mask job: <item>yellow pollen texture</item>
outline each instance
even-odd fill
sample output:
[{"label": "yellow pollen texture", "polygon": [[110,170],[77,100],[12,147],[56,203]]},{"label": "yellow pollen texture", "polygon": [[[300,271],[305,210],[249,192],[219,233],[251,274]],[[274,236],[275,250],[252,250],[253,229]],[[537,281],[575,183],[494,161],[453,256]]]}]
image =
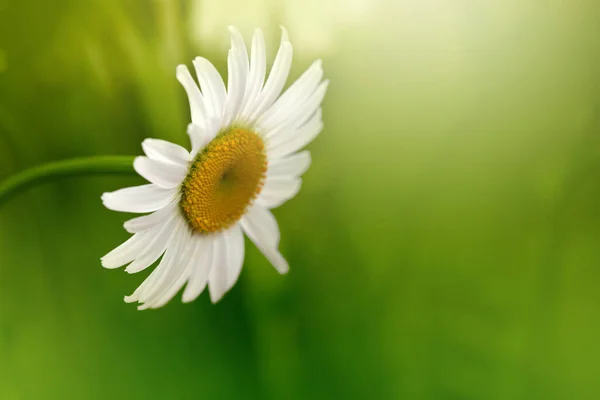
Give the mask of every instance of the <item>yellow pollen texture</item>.
[{"label": "yellow pollen texture", "polygon": [[264,182],[267,169],[267,162],[264,144],[261,138],[252,132],[238,127],[220,134],[205,147],[196,157],[182,186],[182,194],[180,205],[182,212],[195,232],[202,233],[209,233],[223,230],[231,226],[240,219],[253,199],[259,194]]}]

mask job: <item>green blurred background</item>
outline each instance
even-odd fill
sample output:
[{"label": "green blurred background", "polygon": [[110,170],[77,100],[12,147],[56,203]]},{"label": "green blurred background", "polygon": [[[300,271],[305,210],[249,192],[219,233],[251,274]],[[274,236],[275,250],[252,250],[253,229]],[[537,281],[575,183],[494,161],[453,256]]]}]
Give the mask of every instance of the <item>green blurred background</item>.
[{"label": "green blurred background", "polygon": [[542,399],[599,399],[600,387],[600,2],[585,0],[499,0],[484,2],[461,0],[247,0],[170,1],[166,0],[0,0],[0,178],[45,161],[95,154],[140,154],[142,138],[159,137],[187,145],[188,102],[174,75],[175,66],[201,54],[212,60],[224,74],[229,24],[238,25],[249,43],[253,28],[264,28],[271,60],[279,40],[278,24],[287,25],[296,52],[291,78],[297,77],[315,58],[322,58],[331,86],[324,105],[325,130],[310,147],[314,159],[299,196],[275,211],[282,231],[282,251],[291,263],[291,273],[281,278],[249,241],[242,279],[220,303],[212,306],[206,294],[190,305],[182,305],[178,297],[161,310],[140,312],[122,301],[145,277],[101,268],[99,258],[128,237],[121,224],[129,217],[102,208],[100,193],[142,183],[141,177],[84,177],[38,186],[0,208],[0,399]]}]

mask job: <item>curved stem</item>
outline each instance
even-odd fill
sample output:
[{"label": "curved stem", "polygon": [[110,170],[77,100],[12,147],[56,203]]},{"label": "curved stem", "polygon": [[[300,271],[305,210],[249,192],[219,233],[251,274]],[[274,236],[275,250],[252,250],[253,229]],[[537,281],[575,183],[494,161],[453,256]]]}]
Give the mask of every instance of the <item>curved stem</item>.
[{"label": "curved stem", "polygon": [[35,184],[52,180],[56,178],[83,175],[116,174],[134,174],[133,165],[134,156],[91,156],[57,161],[44,164],[27,169],[8,178],[0,183],[0,207],[13,196]]}]

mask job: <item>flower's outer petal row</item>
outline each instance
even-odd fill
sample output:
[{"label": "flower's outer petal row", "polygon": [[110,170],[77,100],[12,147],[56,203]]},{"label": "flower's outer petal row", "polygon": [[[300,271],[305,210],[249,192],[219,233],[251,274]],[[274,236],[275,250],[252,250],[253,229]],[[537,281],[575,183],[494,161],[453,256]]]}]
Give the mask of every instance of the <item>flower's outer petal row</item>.
[{"label": "flower's outer petal row", "polygon": [[179,164],[166,163],[143,156],[138,156],[134,161],[134,169],[138,174],[150,182],[162,188],[171,189],[179,186],[187,174],[188,168]]},{"label": "flower's outer petal row", "polygon": [[164,223],[153,230],[155,233],[153,237],[139,253],[133,262],[126,267],[125,271],[130,274],[137,273],[144,270],[154,264],[166,250],[170,237],[172,236],[178,220],[180,219],[177,214],[173,213],[169,217]]},{"label": "flower's outer petal row", "polygon": [[261,117],[256,123],[262,131],[269,132],[288,121],[301,119],[301,116],[306,116],[305,121],[314,111],[314,106],[311,111],[306,109],[308,103],[317,89],[320,85],[323,75],[322,60],[317,60],[305,71]]},{"label": "flower's outer petal row", "polygon": [[291,178],[302,176],[308,169],[311,163],[311,156],[309,151],[303,151],[286,157],[273,160],[274,161],[269,162],[268,171],[268,177]]},{"label": "flower's outer petal row", "polygon": [[244,91],[242,70],[239,61],[238,52],[233,48],[229,50],[228,57],[228,81],[227,100],[225,105],[225,109],[223,121],[223,126],[225,127],[231,124],[239,109],[239,107],[243,99],[243,91]]},{"label": "flower's outer petal row", "polygon": [[187,258],[182,258],[181,263],[183,263],[184,267],[179,269],[176,280],[172,284],[168,289],[163,292],[161,296],[156,299],[152,304],[147,307],[145,303],[144,308],[152,308],[154,309],[162,307],[168,303],[178,293],[188,280],[190,275],[190,269],[188,268],[186,260],[190,262],[191,256],[189,252],[194,250],[195,248],[193,241],[191,239],[186,250],[188,253],[186,254]]},{"label": "flower's outer petal row", "polygon": [[[322,100],[329,81],[325,81],[320,86],[307,103],[302,106],[304,111],[296,113],[292,118],[292,116],[287,120],[272,130],[262,130],[262,135],[272,144],[286,142],[294,142],[305,131],[304,128],[311,122],[314,124],[321,124],[322,129],[322,112],[319,104]],[[310,140],[315,139],[312,136]],[[309,143],[305,141],[304,145]]]},{"label": "flower's outer petal row", "polygon": [[276,159],[294,153],[312,141],[319,134],[323,127],[322,120],[321,104],[328,89],[329,80],[321,81],[323,74],[322,63],[318,59],[305,72],[259,119],[257,123],[257,129],[267,142],[268,155],[270,159]]},{"label": "flower's outer petal row", "polygon": [[240,110],[239,119],[241,123],[246,123],[251,111],[262,88],[264,83],[266,71],[266,54],[264,36],[262,30],[256,29],[254,33],[251,48],[251,56],[248,79],[243,101]]},{"label": "flower's outer petal row", "polygon": [[319,114],[319,123],[321,118],[321,110],[320,105],[325,95],[329,81],[324,81],[319,86],[315,92],[303,103],[298,107],[295,108],[294,113],[288,115],[286,119],[277,125],[273,125],[270,127],[259,127],[259,131],[268,139],[277,142],[293,140],[298,135],[297,131],[301,131],[303,127],[307,125],[310,121],[314,120],[315,115]]},{"label": "flower's outer petal row", "polygon": [[149,158],[160,162],[176,164],[181,166],[186,167],[191,159],[189,152],[184,148],[176,144],[164,140],[151,138],[143,140],[142,147],[145,153]]},{"label": "flower's outer petal row", "polygon": [[[172,214],[163,225],[154,227],[144,231],[136,233],[125,242],[101,258],[102,265],[106,268],[112,269],[120,267],[131,262],[125,271],[130,272],[131,267],[135,264],[144,263],[143,259],[151,258],[153,253],[157,253],[144,268],[155,262],[161,254],[165,251],[167,240],[171,233],[174,219]],[[139,272],[142,268],[134,272]]]},{"label": "flower's outer petal row", "polygon": [[214,303],[218,302],[223,296],[228,291],[232,288],[237,281],[241,272],[244,256],[244,243],[243,234],[239,224],[235,225],[216,237],[215,252],[215,263],[209,274],[208,283],[211,300]]},{"label": "flower's outer petal row", "polygon": [[111,192],[104,193],[101,197],[103,203],[105,207],[114,211],[124,212],[141,213],[153,212],[159,210],[169,204],[177,195],[177,191],[172,189],[165,189],[153,184],[148,184],[139,186],[130,187]]},{"label": "flower's outer petal row", "polygon": [[182,296],[182,301],[186,303],[193,301],[202,293],[207,285],[208,277],[213,265],[213,259],[215,236],[196,235],[193,239],[195,247],[194,252],[188,263],[189,275],[189,279]]},{"label": "flower's outer petal row", "polygon": [[190,105],[190,109],[192,122],[203,128],[207,128],[206,123],[207,113],[203,97],[198,86],[191,75],[186,65],[178,65],[176,69],[176,76],[178,80],[184,88],[187,94]]},{"label": "flower's outer petal row", "polygon": [[101,258],[101,262],[104,268],[111,269],[118,268],[132,261],[146,245],[149,241],[153,233],[154,232],[144,232],[135,234],[119,246]]},{"label": "flower's outer petal row", "polygon": [[297,195],[300,190],[302,181],[300,178],[280,177],[268,177],[265,182],[264,186],[261,191],[259,198],[257,199],[257,203],[268,209],[272,209],[278,207],[284,203]]},{"label": "flower's outer petal row", "polygon": [[308,98],[302,99],[298,99],[297,105],[288,109],[290,110],[283,110],[272,118],[269,124],[258,125],[257,129],[267,138],[270,138],[282,132],[298,129],[307,123],[315,114],[320,108],[322,102],[327,91],[329,81],[325,79]]},{"label": "flower's outer petal row", "polygon": [[264,112],[273,104],[280,94],[287,80],[289,73],[293,56],[293,49],[288,37],[287,32],[282,26],[282,35],[280,47],[276,56],[271,70],[264,86],[251,107],[248,107],[247,114],[242,116],[242,118],[252,124],[261,117]]},{"label": "flower's outer petal row", "polygon": [[227,100],[225,108],[225,113],[223,121],[223,126],[228,126],[236,120],[239,114],[241,106],[243,102],[249,72],[248,57],[247,50],[243,39],[239,31],[235,27],[230,27],[231,37],[231,48],[228,55],[228,87]]},{"label": "flower's outer petal row", "polygon": [[279,241],[280,235],[278,225],[272,213],[259,204],[254,204],[242,218],[240,223],[245,233],[250,239],[259,249],[276,269],[279,273],[284,274],[288,272],[289,266],[287,262],[278,251]]},{"label": "flower's outer petal row", "polygon": [[131,219],[124,223],[124,227],[126,231],[132,234],[145,231],[164,224],[173,214],[177,212],[176,208],[177,208],[180,197],[180,195],[178,195],[168,204],[164,207],[152,213]]},{"label": "flower's outer petal row", "polygon": [[224,110],[224,106],[226,99],[226,89],[222,78],[212,63],[203,57],[197,57],[193,62],[204,99],[208,117],[219,119],[218,120],[217,124],[221,124]]},{"label": "flower's outer petal row", "polygon": [[170,266],[166,267],[164,272],[161,277],[156,283],[152,290],[149,290],[144,299],[140,299],[144,304],[139,307],[139,309],[158,308],[165,304],[175,296],[189,278],[187,267],[195,247],[192,241],[192,233],[188,226],[184,226],[181,231],[174,246],[177,250],[177,254],[174,256],[174,260]]},{"label": "flower's outer petal row", "polygon": [[193,159],[199,151],[203,148],[206,140],[206,135],[204,129],[198,125],[193,123],[190,123],[187,128],[187,134],[189,135],[192,147],[191,156]]},{"label": "flower's outer petal row", "polygon": [[268,140],[266,144],[267,150],[267,155],[269,160],[275,160],[294,153],[301,149],[317,137],[322,130],[323,126],[321,109],[318,109],[311,118],[310,120],[297,129],[292,129],[284,131]]},{"label": "flower's outer petal row", "polygon": [[231,36],[231,48],[236,49],[239,53],[240,61],[240,65],[242,70],[245,74],[244,81],[246,81],[248,76],[249,68],[249,59],[247,49],[243,37],[238,29],[234,26],[228,26]]},{"label": "flower's outer petal row", "polygon": [[188,228],[182,218],[176,218],[174,227],[166,244],[166,250],[159,264],[134,292],[131,296],[125,296],[125,302],[136,302],[144,303],[154,292],[160,284],[174,264],[178,262],[182,249],[185,244],[184,236],[185,232]]}]

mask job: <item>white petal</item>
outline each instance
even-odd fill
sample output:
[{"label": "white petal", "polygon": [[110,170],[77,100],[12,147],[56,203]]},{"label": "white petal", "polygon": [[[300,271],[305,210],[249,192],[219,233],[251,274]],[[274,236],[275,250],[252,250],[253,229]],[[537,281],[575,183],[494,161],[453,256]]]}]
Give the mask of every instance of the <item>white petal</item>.
[{"label": "white petal", "polygon": [[156,262],[160,256],[164,253],[169,243],[169,239],[173,234],[177,220],[181,218],[179,215],[173,214],[164,222],[164,224],[157,228],[153,237],[139,253],[139,254],[132,263],[127,266],[125,270],[127,273],[132,274],[139,272],[147,268]]},{"label": "white petal", "polygon": [[244,260],[245,249],[243,232],[238,223],[225,232],[227,239],[227,254],[228,258],[227,267],[228,267],[227,274],[227,282],[228,290],[235,285],[241,272]]},{"label": "white petal", "polygon": [[210,272],[208,282],[209,290],[212,303],[218,302],[223,296],[227,292],[231,289],[238,279],[242,268],[244,256],[244,248],[243,235],[240,227],[236,224],[231,228],[224,232],[217,238],[216,253],[220,255],[217,257],[218,263],[214,265]]},{"label": "white petal", "polygon": [[261,234],[262,241],[271,245],[276,248],[278,247],[280,238],[280,232],[275,217],[270,211],[259,205],[256,204],[251,206],[245,215],[247,220],[253,225],[258,226]]},{"label": "white petal", "polygon": [[160,284],[168,272],[177,261],[180,255],[180,247],[183,241],[181,237],[186,227],[185,222],[181,219],[176,219],[174,228],[170,236],[167,244],[165,253],[159,264],[154,270],[134,292],[131,296],[126,296],[124,301],[129,302],[139,301],[142,304],[147,298]]},{"label": "white petal", "polygon": [[231,34],[231,48],[236,50],[240,68],[242,75],[242,79],[244,86],[244,90],[248,78],[249,68],[249,60],[246,46],[242,36],[238,29],[232,26],[229,26],[229,30]]},{"label": "white petal", "polygon": [[282,35],[281,40],[284,41],[289,42],[289,35],[287,30],[284,26],[280,25],[279,27],[280,27]]},{"label": "white petal", "polygon": [[317,60],[304,72],[300,78],[296,80],[276,102],[264,114],[257,123],[261,127],[266,130],[270,130],[284,122],[288,121],[301,106],[306,103],[311,96],[316,90],[323,76],[322,61]]},{"label": "white petal", "polygon": [[219,118],[219,124],[223,116],[224,106],[226,99],[226,89],[222,78],[211,62],[202,57],[198,57],[193,61],[204,98],[208,116]]},{"label": "white petal", "polygon": [[276,159],[269,162],[267,174],[268,177],[280,177],[284,178],[299,177],[307,171],[311,163],[310,151],[303,151],[284,158]]},{"label": "white petal", "polygon": [[178,65],[176,69],[176,76],[178,80],[184,88],[187,94],[190,105],[191,116],[192,122],[201,126],[202,127],[206,127],[206,112],[202,95],[196,83],[185,65]]},{"label": "white petal", "polygon": [[243,98],[245,87],[244,72],[243,72],[240,60],[240,52],[233,48],[229,50],[228,61],[228,93],[224,116],[223,122],[223,126],[227,126],[232,123],[234,119],[237,115]]},{"label": "white petal", "polygon": [[170,189],[178,186],[184,179],[187,174],[187,168],[183,166],[174,164],[157,161],[143,156],[138,156],[134,161],[134,169],[138,174],[150,182],[162,188]]},{"label": "white petal", "polygon": [[287,39],[287,35],[284,30],[282,34],[281,44],[272,67],[271,71],[263,89],[258,97],[250,114],[250,121],[254,121],[260,117],[264,111],[270,107],[280,94],[287,80],[292,61],[293,51],[291,43]]},{"label": "white petal", "polygon": [[208,118],[207,123],[208,128],[206,129],[203,147],[207,145],[209,142],[213,140],[220,131],[222,127],[223,127],[221,123],[221,119],[213,118]]},{"label": "white petal", "polygon": [[124,223],[124,228],[131,234],[144,231],[152,228],[157,225],[164,224],[176,210],[180,196],[176,196],[171,202],[164,207],[154,213],[131,219]]},{"label": "white petal", "polygon": [[190,258],[194,249],[191,239],[192,233],[190,229],[186,226],[182,230],[173,246],[175,255],[173,263],[168,267],[160,280],[156,284],[152,291],[149,290],[146,296],[143,300],[145,304],[139,309],[157,308],[165,304],[173,298],[186,281],[188,277],[186,273]]},{"label": "white petal", "polygon": [[189,276],[189,269],[186,268],[184,272],[179,277],[175,283],[172,286],[162,297],[158,299],[152,304],[152,308],[159,308],[163,306],[175,296],[181,289],[185,284]]},{"label": "white petal", "polygon": [[325,96],[327,92],[330,81],[326,80],[319,84],[318,88],[311,94],[306,103],[305,103],[288,116],[288,121],[293,121],[298,127],[302,126],[307,123],[316,112],[321,109],[321,105]]},{"label": "white petal", "polygon": [[195,157],[198,152],[204,147],[206,139],[206,134],[204,129],[198,125],[192,123],[187,126],[187,132],[189,136],[191,141],[192,147],[191,158]]},{"label": "white petal", "polygon": [[227,282],[227,244],[224,235],[217,235],[215,238],[213,252],[213,265],[209,273],[208,282],[209,292],[212,303],[218,302],[226,290]]},{"label": "white petal", "polygon": [[241,66],[242,66],[244,70],[248,71],[249,69],[248,55],[246,46],[242,36],[240,32],[237,28],[233,26],[229,26],[228,28],[231,34],[231,47],[236,49],[240,51],[240,52],[243,57],[241,60],[242,62]]},{"label": "white petal", "polygon": [[208,276],[213,264],[214,236],[194,235],[193,240],[195,243],[195,249],[188,266],[190,270],[190,278],[182,296],[182,301],[186,303],[195,300],[202,292],[206,286],[208,280]]},{"label": "white petal", "polygon": [[227,291],[231,289],[237,280],[241,271],[244,255],[243,235],[240,226],[236,225],[217,237],[215,243],[215,263],[209,274],[208,284],[211,300],[214,304],[219,301]]},{"label": "white petal", "polygon": [[280,273],[284,274],[288,272],[289,268],[287,261],[283,258],[277,249],[279,244],[279,229],[276,221],[271,212],[267,210],[259,204],[254,204],[241,219],[241,225],[244,231],[250,239],[259,249]]},{"label": "white petal", "polygon": [[286,274],[289,270],[289,264],[277,249],[275,249],[268,247],[259,248],[263,254],[280,274]]},{"label": "white petal", "polygon": [[247,84],[239,116],[240,120],[245,122],[250,117],[250,113],[258,95],[263,86],[266,72],[266,54],[264,38],[262,30],[258,29],[255,30],[252,42],[250,68]]},{"label": "white petal", "polygon": [[238,117],[244,97],[249,70],[249,66],[247,50],[243,39],[237,28],[229,26],[231,34],[231,48],[228,55],[228,93],[223,122],[223,126],[228,126]]},{"label": "white petal", "polygon": [[282,132],[267,141],[267,154],[270,159],[277,159],[296,152],[315,139],[322,130],[323,126],[321,110],[319,109],[308,122],[299,129]]},{"label": "white petal", "polygon": [[146,155],[150,158],[161,162],[179,164],[177,165],[187,166],[187,163],[191,160],[191,156],[186,149],[176,144],[164,140],[148,138],[142,142],[142,147]]},{"label": "white petal", "polygon": [[[262,133],[265,138],[269,139],[272,137],[278,136],[281,131],[285,131],[291,128],[297,128],[302,126],[314,116],[317,109],[319,109],[328,87],[329,82],[327,80],[320,84],[316,91],[309,96],[305,101],[285,112],[280,112],[276,119],[273,119],[271,125],[263,125],[257,126],[259,131]],[[281,116],[285,117],[284,119],[280,118]]]},{"label": "white petal", "polygon": [[258,198],[257,203],[268,209],[272,209],[278,207],[296,195],[299,191],[301,187],[301,178],[286,178],[274,177],[272,178],[267,178]]},{"label": "white petal", "polygon": [[169,189],[164,189],[152,184],[148,184],[139,186],[126,188],[111,192],[104,193],[101,197],[103,203],[106,208],[116,211],[126,212],[141,213],[152,212],[161,209],[171,202],[177,195],[176,191]]},{"label": "white petal", "polygon": [[145,232],[143,233],[138,233],[129,238],[128,240],[101,258],[101,260],[103,267],[110,269],[118,268],[130,262],[140,253],[150,240],[153,232]]}]

